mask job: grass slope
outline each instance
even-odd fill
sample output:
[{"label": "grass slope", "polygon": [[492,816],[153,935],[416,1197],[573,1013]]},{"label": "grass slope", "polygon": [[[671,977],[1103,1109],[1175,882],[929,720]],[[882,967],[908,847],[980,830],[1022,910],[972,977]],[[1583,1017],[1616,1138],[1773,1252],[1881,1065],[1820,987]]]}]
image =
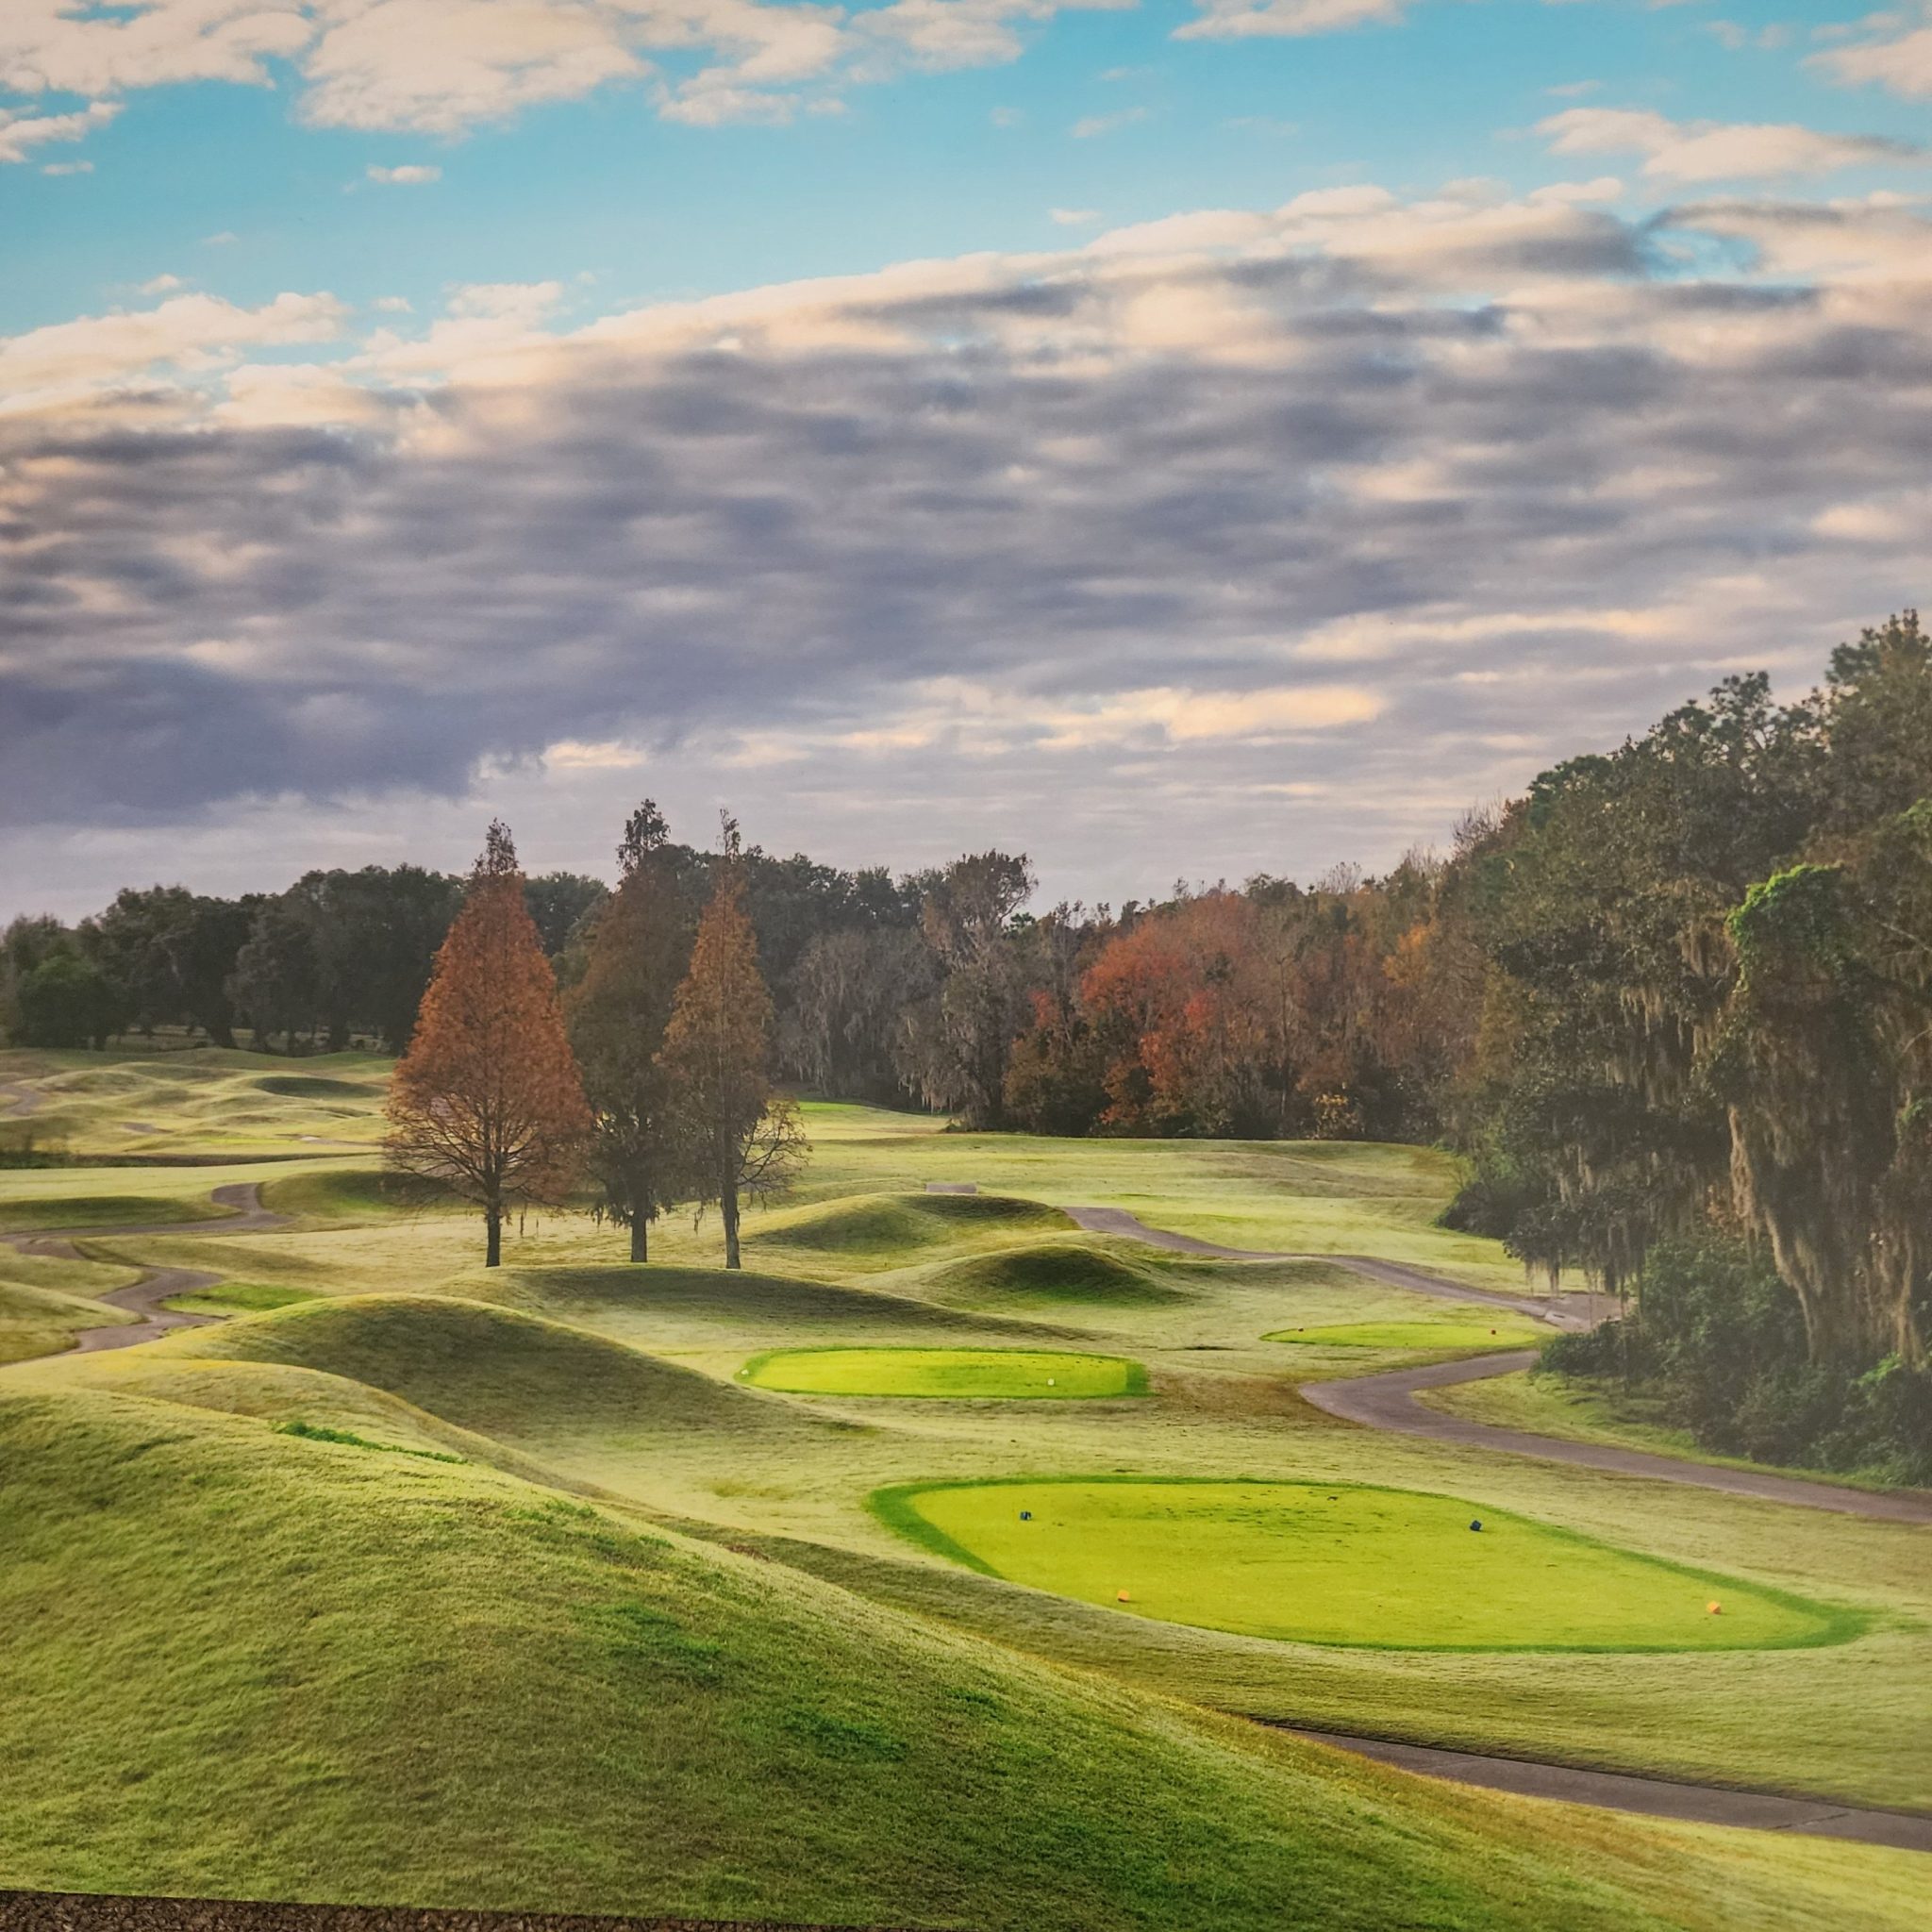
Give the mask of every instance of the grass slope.
[{"label": "grass slope", "polygon": [[698,1373],[575,1328],[502,1308],[438,1297],[370,1296],[310,1301],[254,1319],[189,1333],[166,1344],[170,1355],[282,1363],[319,1370],[384,1391],[458,1425],[514,1442],[588,1438],[612,1442],[700,1430],[718,1442],[837,1426],[800,1416],[790,1405],[769,1403]]},{"label": "grass slope", "polygon": [[1635,1554],[1558,1528],[1453,1497],[1347,1484],[1061,1479],[914,1486],[886,1491],[873,1500],[883,1519],[915,1540],[992,1574],[1092,1603],[1123,1602],[1134,1614],[1252,1636],[1351,1646],[1423,1650],[1727,1650],[1791,1647],[1849,1641],[1866,1620],[1790,1595]]},{"label": "grass slope", "polygon": [[1,1398],[0,1606],[8,1693],[0,1703],[0,1759],[33,1771],[0,1782],[0,1884],[62,1889],[949,1926],[1238,1932],[1295,1926],[1648,1932],[1658,1926],[1907,1926],[1923,1874],[1907,1856],[1634,1824],[1446,1790],[1026,1663],[991,1646],[939,1634],[792,1573],[699,1549],[492,1473],[108,1395]]},{"label": "grass slope", "polygon": [[1050,1309],[1063,1306],[1141,1307],[1185,1303],[1188,1294],[1167,1284],[1153,1265],[1131,1261],[1108,1248],[1090,1242],[1058,1241],[1007,1248],[941,1266],[924,1278],[925,1291],[944,1304],[979,1310]]},{"label": "grass slope", "polygon": [[856,1194],[767,1216],[746,1239],[748,1247],[833,1257],[847,1268],[904,1266],[919,1250],[1010,1239],[1030,1230],[1065,1230],[1073,1225],[1064,1214],[1041,1203],[995,1194]]}]

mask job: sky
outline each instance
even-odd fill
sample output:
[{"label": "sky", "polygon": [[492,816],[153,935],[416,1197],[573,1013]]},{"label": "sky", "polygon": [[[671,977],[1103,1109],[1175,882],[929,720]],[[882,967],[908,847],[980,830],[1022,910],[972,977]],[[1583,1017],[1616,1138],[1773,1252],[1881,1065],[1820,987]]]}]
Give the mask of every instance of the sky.
[{"label": "sky", "polygon": [[1932,0],[1890,11],[1708,0],[897,0],[853,6],[658,0],[0,0],[0,913],[93,911],[125,883],[273,891],[312,865],[467,864],[500,812],[531,868],[608,872],[625,812],[648,794],[699,844],[727,807],[766,849],[907,871],[992,844],[1031,854],[1046,899],[1158,897],[1177,882],[1385,866],[1567,755],[1609,746],[1732,672],[1763,668],[1791,695],[1816,682],[1833,643],[1932,592]]}]

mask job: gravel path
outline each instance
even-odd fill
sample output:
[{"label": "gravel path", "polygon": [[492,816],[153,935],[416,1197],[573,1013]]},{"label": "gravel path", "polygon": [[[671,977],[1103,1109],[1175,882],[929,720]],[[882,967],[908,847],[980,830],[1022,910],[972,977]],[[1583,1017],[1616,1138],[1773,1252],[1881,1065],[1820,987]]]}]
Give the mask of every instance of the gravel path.
[{"label": "gravel path", "polygon": [[23,1118],[37,1112],[45,1097],[39,1090],[20,1083],[0,1083],[0,1115],[9,1118]]},{"label": "gravel path", "polygon": [[[75,1240],[153,1235],[201,1237],[263,1231],[288,1224],[288,1218],[266,1209],[259,1201],[259,1183],[245,1182],[218,1186],[210,1196],[215,1204],[232,1210],[223,1218],[200,1223],[168,1222],[15,1233],[0,1237],[0,1242],[22,1253],[68,1259],[84,1259]],[[80,1330],[73,1352],[97,1352],[149,1341],[170,1329],[207,1324],[222,1318],[170,1309],[160,1305],[171,1298],[210,1288],[225,1276],[194,1269],[146,1269],[134,1283],[92,1298],[136,1317],[132,1322]]]}]

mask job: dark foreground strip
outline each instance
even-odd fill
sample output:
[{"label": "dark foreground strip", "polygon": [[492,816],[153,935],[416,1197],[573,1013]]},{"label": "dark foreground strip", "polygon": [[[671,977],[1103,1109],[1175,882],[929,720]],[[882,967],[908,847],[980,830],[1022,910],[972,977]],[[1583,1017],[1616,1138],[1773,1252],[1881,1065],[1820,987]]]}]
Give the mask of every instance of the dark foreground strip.
[{"label": "dark foreground strip", "polygon": [[1603,1772],[1336,1734],[1285,1724],[1274,1725],[1299,1737],[1417,1773],[1490,1790],[1688,1822],[1821,1836],[1918,1852],[1932,1852],[1932,1817],[1847,1806],[1824,1798],[1803,1798],[1684,1783],[1661,1778]]},{"label": "dark foreground strip", "polygon": [[0,1890],[0,1932],[907,1932],[907,1928],[826,1927],[758,1922],[475,1911]]}]

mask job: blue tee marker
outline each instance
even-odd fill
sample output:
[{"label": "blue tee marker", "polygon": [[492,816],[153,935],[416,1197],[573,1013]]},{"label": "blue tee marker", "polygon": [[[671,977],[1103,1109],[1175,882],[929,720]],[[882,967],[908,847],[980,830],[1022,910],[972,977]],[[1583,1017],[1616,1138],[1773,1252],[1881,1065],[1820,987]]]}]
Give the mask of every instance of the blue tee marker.
[{"label": "blue tee marker", "polygon": [[1480,1532],[1482,1528],[1482,1524],[1480,1519],[1472,1520],[1469,1525],[1469,1529],[1474,1532]]}]

